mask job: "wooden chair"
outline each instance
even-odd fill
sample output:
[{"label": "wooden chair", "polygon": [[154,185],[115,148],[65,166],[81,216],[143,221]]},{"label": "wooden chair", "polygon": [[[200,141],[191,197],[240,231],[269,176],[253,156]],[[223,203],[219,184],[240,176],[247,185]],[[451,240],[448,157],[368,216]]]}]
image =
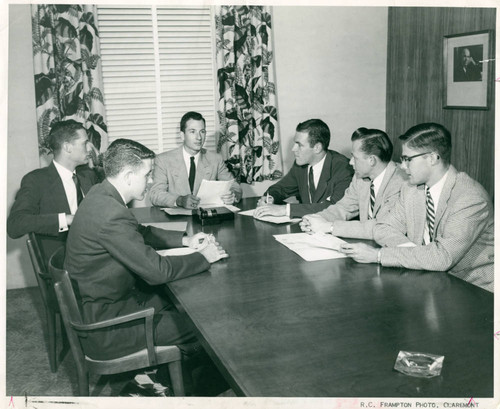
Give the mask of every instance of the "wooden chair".
[{"label": "wooden chair", "polygon": [[[89,396],[89,373],[104,375],[115,374],[167,363],[175,396],[184,396],[181,362],[181,350],[176,346],[155,346],[153,339],[153,325],[154,307],[133,313],[90,324],[84,324],[68,272],[63,269],[64,253],[66,249],[62,248],[53,254],[49,261],[49,270],[55,282],[55,290],[72,353],[77,367],[79,394],[83,396]],[[132,354],[109,360],[96,360],[86,356],[80,341],[80,337],[84,337],[88,332],[100,329],[112,327],[116,325],[141,319],[145,326],[146,348]]]},{"label": "wooden chair", "polygon": [[48,352],[50,369],[54,374],[57,370],[57,348],[56,325],[58,321],[60,322],[63,342],[63,352],[67,346],[65,333],[62,319],[59,321],[58,316],[60,319],[58,302],[53,287],[53,283],[51,278],[47,271],[35,233],[29,233],[29,237],[27,240],[27,245],[33,268],[41,295],[44,306],[47,323],[48,343]]}]

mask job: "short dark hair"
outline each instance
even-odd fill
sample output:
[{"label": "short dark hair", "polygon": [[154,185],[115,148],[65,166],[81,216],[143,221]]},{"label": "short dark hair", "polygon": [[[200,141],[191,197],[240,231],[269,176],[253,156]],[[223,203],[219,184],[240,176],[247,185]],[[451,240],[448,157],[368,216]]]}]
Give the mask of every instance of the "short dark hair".
[{"label": "short dark hair", "polygon": [[187,121],[192,120],[203,120],[205,126],[206,126],[206,122],[204,118],[200,113],[192,111],[190,111],[183,115],[181,119],[180,124],[180,131],[184,133]]},{"label": "short dark hair", "polygon": [[71,142],[77,139],[79,130],[84,130],[86,133],[86,130],[82,123],[78,122],[74,120],[66,120],[58,122],[53,125],[47,138],[47,143],[50,149],[54,153],[58,153],[61,149],[63,144],[67,142]]},{"label": "short dark hair", "polygon": [[155,158],[155,153],[143,145],[135,141],[127,139],[117,139],[110,144],[104,155],[103,161],[105,176],[108,177],[113,177],[119,174],[127,166],[136,169],[142,166],[142,160]]},{"label": "short dark hair", "polygon": [[450,164],[452,144],[450,132],[442,125],[435,123],[422,123],[409,129],[402,135],[399,138],[402,142],[412,149],[425,150],[431,150],[439,154],[445,164]]},{"label": "short dark hair", "polygon": [[320,143],[324,151],[327,150],[329,145],[331,136],[329,127],[326,123],[319,119],[310,119],[298,124],[296,128],[296,132],[307,132],[309,141],[310,147],[314,147],[316,143]]},{"label": "short dark hair", "polygon": [[365,154],[377,156],[382,162],[387,163],[391,160],[393,151],[393,145],[386,133],[377,129],[369,129],[362,127],[354,131],[351,138],[351,141],[362,140],[361,149]]}]

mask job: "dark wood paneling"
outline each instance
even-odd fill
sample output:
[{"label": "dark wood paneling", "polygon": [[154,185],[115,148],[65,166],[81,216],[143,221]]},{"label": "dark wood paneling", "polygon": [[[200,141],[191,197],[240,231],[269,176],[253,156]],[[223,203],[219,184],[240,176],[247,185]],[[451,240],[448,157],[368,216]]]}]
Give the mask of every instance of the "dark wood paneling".
[{"label": "dark wood paneling", "polygon": [[[496,10],[484,8],[439,8],[409,7],[401,8],[389,8],[387,88],[387,114],[386,123],[387,131],[395,143],[395,157],[399,158],[401,151],[397,138],[413,125],[424,122],[435,122],[443,124],[450,130],[453,140],[452,162],[458,170],[466,172],[481,183],[493,197],[494,191],[494,169],[495,107],[494,86],[492,86],[491,106],[489,110],[453,110],[443,109],[443,36],[448,35],[490,29],[494,30],[496,22]],[[490,70],[492,81],[494,73],[494,65]]]}]

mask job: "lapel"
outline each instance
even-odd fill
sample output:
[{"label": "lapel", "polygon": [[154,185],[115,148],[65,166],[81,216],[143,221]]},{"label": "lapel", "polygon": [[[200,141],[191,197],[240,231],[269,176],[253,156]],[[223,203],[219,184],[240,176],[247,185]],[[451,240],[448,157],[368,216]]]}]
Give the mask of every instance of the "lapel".
[{"label": "lapel", "polygon": [[52,161],[47,169],[50,181],[47,192],[49,193],[54,204],[53,209],[61,209],[60,213],[61,212],[70,214],[71,213],[68,201],[61,178]]},{"label": "lapel", "polygon": [[[371,181],[368,179],[356,179],[356,183],[358,184],[359,196],[359,202],[360,208],[359,210],[360,214],[359,216],[361,221],[367,221],[369,216],[370,196],[370,189]],[[374,210],[374,215],[376,214],[375,210],[377,207],[377,201],[378,197],[377,197]],[[380,189],[379,192],[380,194]]]},{"label": "lapel", "polygon": [[[377,194],[374,207],[374,218],[382,205],[384,201],[383,199],[385,190],[386,189],[396,170],[396,165],[391,160],[386,167],[385,174]],[[367,191],[369,192],[369,187]]]},{"label": "lapel", "polygon": [[[80,186],[82,190],[85,197],[92,186],[92,182],[85,172],[82,172],[77,166],[76,171],[80,184]],[[87,168],[86,171],[93,171],[89,168]]]},{"label": "lapel", "polygon": [[[171,164],[168,164],[169,169],[170,167],[175,182],[174,183],[175,186],[183,186],[185,189],[185,191],[189,191],[188,171],[185,164],[183,154],[183,147],[182,145],[178,148],[176,148],[172,155]],[[182,190],[177,188],[180,192]]]},{"label": "lapel", "polygon": [[447,208],[447,204],[450,198],[452,190],[455,185],[457,176],[457,171],[451,164],[448,173],[447,178],[445,182],[442,190],[437,208],[437,211],[435,216],[434,229],[434,236],[436,235],[437,229],[440,221],[444,213]]},{"label": "lapel", "polygon": [[200,186],[203,179],[210,180],[211,178],[211,165],[206,156],[206,149],[201,149],[197,167],[196,168],[196,174],[194,184],[194,192],[198,192]]},{"label": "lapel", "polygon": [[417,191],[416,199],[413,203],[414,213],[414,232],[416,236],[413,241],[416,243],[422,243],[425,225],[426,221],[427,223],[426,206],[425,185],[421,184],[416,187]]},{"label": "lapel", "polygon": [[[332,158],[331,153],[327,150],[322,170],[314,196],[312,199],[312,203],[319,203],[322,199],[328,187],[328,184],[332,176],[331,172],[332,166]],[[306,178],[306,186],[308,186],[308,182],[307,167],[306,168],[305,176]]]}]

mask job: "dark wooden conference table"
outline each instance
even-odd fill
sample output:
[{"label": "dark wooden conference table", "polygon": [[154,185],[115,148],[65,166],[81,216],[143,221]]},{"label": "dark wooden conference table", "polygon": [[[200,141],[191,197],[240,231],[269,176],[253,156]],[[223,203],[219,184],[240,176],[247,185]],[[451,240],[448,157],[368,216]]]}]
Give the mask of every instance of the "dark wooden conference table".
[{"label": "dark wooden conference table", "polygon": [[[138,208],[134,210],[139,222],[177,221],[188,220],[188,234],[202,231],[213,234],[231,256],[212,265],[210,271],[169,283],[167,291],[180,310],[184,310],[194,325],[201,343],[237,395],[259,397],[448,397],[474,399],[493,396],[493,295],[448,274],[382,267],[372,264],[359,264],[350,259],[342,259],[308,262],[275,240],[273,234],[301,232],[298,224],[277,225],[256,220],[247,216],[235,215],[234,221],[225,221],[218,225],[202,226],[186,216],[168,216],[159,208]],[[441,375],[433,378],[418,378],[405,375],[393,369],[400,350],[445,355]],[[256,198],[243,200],[238,206],[244,209],[255,208]]]}]

